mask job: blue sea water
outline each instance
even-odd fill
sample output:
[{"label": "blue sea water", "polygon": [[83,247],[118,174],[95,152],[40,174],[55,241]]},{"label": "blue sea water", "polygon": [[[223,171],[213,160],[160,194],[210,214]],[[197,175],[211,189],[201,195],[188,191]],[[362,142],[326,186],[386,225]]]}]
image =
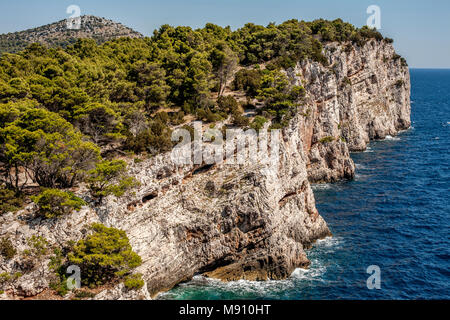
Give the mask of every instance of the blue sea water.
[{"label": "blue sea water", "polygon": [[[192,281],[181,285],[162,295],[161,299],[391,299],[450,299],[450,199],[449,192],[450,170],[450,70],[435,70],[413,69],[411,73],[412,91],[412,128],[395,137],[389,137],[385,140],[372,142],[366,152],[352,154],[357,170],[355,180],[335,184],[317,185],[313,187],[319,211],[327,222],[334,236],[317,242],[307,253],[312,265],[308,270],[296,270],[289,280],[279,281],[256,282],[242,281],[228,283],[197,277]],[[379,266],[381,273],[381,289],[368,290],[366,283],[368,277],[367,268],[372,265]]]}]

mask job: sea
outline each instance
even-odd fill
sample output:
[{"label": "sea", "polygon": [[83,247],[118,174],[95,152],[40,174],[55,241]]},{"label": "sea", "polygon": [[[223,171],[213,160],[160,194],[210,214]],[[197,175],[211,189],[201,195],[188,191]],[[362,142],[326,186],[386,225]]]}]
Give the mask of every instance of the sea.
[{"label": "sea", "polygon": [[426,69],[411,69],[412,101],[412,127],[396,136],[372,142],[366,151],[351,155],[356,165],[356,175],[353,181],[313,186],[317,208],[328,224],[333,236],[316,242],[306,253],[312,264],[309,269],[296,269],[290,278],[282,281],[253,282],[244,280],[226,283],[197,276],[191,281],[179,285],[170,291],[160,295],[157,299],[232,299],[285,300],[350,299],[366,300],[379,299],[450,299],[450,293],[450,122],[450,70]]}]

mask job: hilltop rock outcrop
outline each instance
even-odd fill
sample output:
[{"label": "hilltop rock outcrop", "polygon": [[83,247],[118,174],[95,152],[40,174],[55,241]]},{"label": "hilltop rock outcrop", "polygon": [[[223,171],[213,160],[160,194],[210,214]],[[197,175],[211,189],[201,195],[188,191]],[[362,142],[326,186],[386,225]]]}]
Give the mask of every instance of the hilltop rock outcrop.
[{"label": "hilltop rock outcrop", "polygon": [[[143,35],[121,24],[108,19],[98,17],[90,15],[85,15],[78,18],[80,20],[68,19],[62,20],[54,23],[22,31],[4,34],[0,34],[0,52],[7,52],[14,53],[23,50],[29,45],[33,43],[38,43],[50,47],[65,47],[76,42],[77,39],[84,38],[94,39],[98,43],[102,43],[106,41],[116,39],[122,37],[139,38],[143,37]],[[73,21],[80,21],[79,28],[72,28]],[[71,28],[67,28],[69,23]]]},{"label": "hilltop rock outcrop", "polygon": [[[356,170],[349,152],[365,150],[370,139],[381,139],[410,127],[410,84],[408,68],[396,55],[392,45],[386,42],[373,40],[361,47],[344,44],[330,43],[325,46],[325,54],[331,64],[327,67],[315,62],[305,61],[286,71],[293,84],[302,84],[306,90],[306,102],[283,130],[277,166],[252,162],[239,165],[226,162],[214,165],[177,167],[170,159],[169,154],[162,154],[141,162],[130,164],[130,172],[141,184],[133,194],[119,199],[108,197],[103,205],[94,209],[84,209],[79,213],[54,220],[31,219],[28,215],[33,206],[14,215],[8,214],[0,217],[0,236],[8,236],[18,248],[25,247],[26,238],[33,234],[43,235],[51,243],[61,244],[69,240],[78,240],[83,236],[86,224],[97,222],[126,231],[133,248],[142,258],[143,263],[138,269],[143,275],[149,293],[153,296],[199,274],[228,281],[239,279],[259,280],[287,278],[297,267],[307,267],[309,263],[305,251],[315,240],[332,235],[316,208],[310,182],[330,182],[353,177]],[[10,296],[33,295],[49,284],[42,275],[36,272],[30,277],[18,280],[6,290]],[[13,270],[18,260],[0,263],[0,273]],[[117,288],[104,296],[119,298],[123,289]],[[28,290],[31,277],[36,280],[36,290]]]}]

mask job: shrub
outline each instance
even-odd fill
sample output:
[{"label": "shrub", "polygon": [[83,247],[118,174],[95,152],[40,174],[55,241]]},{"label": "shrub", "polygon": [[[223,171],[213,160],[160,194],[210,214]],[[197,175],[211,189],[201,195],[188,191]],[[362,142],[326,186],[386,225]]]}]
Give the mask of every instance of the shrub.
[{"label": "shrub", "polygon": [[55,218],[69,213],[74,210],[79,211],[85,203],[83,200],[77,197],[73,193],[55,189],[47,189],[38,196],[31,198],[36,204],[39,208],[38,210],[38,214],[46,218]]},{"label": "shrub", "polygon": [[248,96],[254,97],[256,96],[261,85],[261,74],[259,70],[254,70],[240,69],[236,74],[233,83],[234,90],[241,90],[245,91]]},{"label": "shrub", "polygon": [[0,240],[0,254],[7,260],[9,260],[13,258],[17,252],[12,243],[9,239],[5,237]]},{"label": "shrub", "polygon": [[259,130],[263,128],[265,123],[268,121],[265,117],[261,116],[256,116],[253,120],[251,124],[250,123],[250,127],[256,130]]},{"label": "shrub", "polygon": [[136,153],[147,151],[152,154],[155,154],[168,151],[172,148],[173,144],[171,140],[171,136],[172,132],[168,125],[164,123],[160,116],[159,116],[149,123],[148,127],[136,134],[129,134],[125,143],[125,146]]},{"label": "shrub", "polygon": [[0,273],[0,292],[4,291],[5,286],[6,286],[11,283],[18,279],[23,275],[19,272],[12,274],[5,272],[2,273]]},{"label": "shrub", "polygon": [[228,114],[233,113],[237,111],[239,107],[239,105],[235,98],[231,96],[220,96],[217,101],[220,111],[222,111]]},{"label": "shrub", "polygon": [[81,290],[76,290],[75,295],[76,298],[81,299],[87,298],[91,298],[95,297],[95,293],[89,292],[91,291]]},{"label": "shrub", "polygon": [[29,271],[36,269],[36,266],[42,273],[43,269],[44,256],[47,256],[49,248],[49,243],[44,237],[40,236],[33,235],[33,236],[27,239],[27,242],[29,249],[22,251],[21,269]]},{"label": "shrub", "polygon": [[400,58],[401,64],[402,67],[407,67],[408,65],[408,64],[405,58],[402,57]]},{"label": "shrub", "polygon": [[188,131],[190,135],[191,139],[192,142],[194,139],[195,130],[193,126],[188,125],[184,125],[183,127],[182,125],[182,129],[184,129]]},{"label": "shrub", "polygon": [[196,112],[197,118],[198,119],[202,121],[205,121],[209,123],[214,123],[214,122],[222,120],[222,118],[220,114],[216,112],[211,111],[211,109],[207,107],[208,108],[198,108]]},{"label": "shrub", "polygon": [[[54,255],[50,256],[50,260],[48,264],[49,269],[54,272],[55,278],[49,283],[50,288],[54,290],[57,294],[61,296],[65,296],[69,291],[67,284],[67,278],[66,269],[64,265],[65,259],[63,252],[63,250],[57,247],[53,250]],[[67,249],[64,249],[64,252],[67,252]]]},{"label": "shrub", "polygon": [[249,125],[250,123],[250,122],[249,118],[245,116],[240,113],[234,113],[232,117],[232,123],[237,126],[240,127],[245,127]]},{"label": "shrub", "polygon": [[58,184],[65,187],[70,187],[83,178],[84,173],[98,160],[100,150],[94,144],[84,141],[81,133],[73,128],[71,124],[56,114],[39,107],[32,103],[13,105],[0,105],[0,115],[4,108],[17,114],[13,122],[7,123],[4,127],[0,127],[0,162],[5,165],[1,173],[6,184],[18,192],[26,184],[19,185],[20,181],[25,179],[19,179],[21,172],[20,168],[24,168],[26,175],[41,186],[53,188]]},{"label": "shrub", "polygon": [[97,164],[95,169],[90,171],[88,181],[91,194],[101,202],[104,197],[111,195],[118,197],[122,196],[126,191],[136,185],[136,180],[132,177],[126,175],[126,169],[127,165],[125,161],[119,160],[106,160]]},{"label": "shrub", "polygon": [[151,132],[147,129],[146,129],[134,135],[131,134],[127,136],[125,143],[125,145],[126,149],[133,152],[137,154],[141,153],[147,150],[147,148],[149,145],[150,138]]},{"label": "shrub", "polygon": [[402,87],[404,85],[404,81],[400,79],[396,81],[395,86],[398,88]]},{"label": "shrub", "polygon": [[124,282],[125,287],[130,290],[137,290],[143,287],[144,283],[144,281],[142,278],[142,274],[138,273],[136,274],[134,274],[126,276]]},{"label": "shrub", "polygon": [[67,286],[67,279],[66,277],[62,277],[64,278],[60,281],[54,281],[49,283],[49,287],[57,293],[58,295],[63,297],[64,296],[69,292],[69,290]]},{"label": "shrub", "polygon": [[121,278],[125,276],[142,263],[141,257],[133,251],[125,232],[114,228],[110,228],[98,223],[91,226],[92,233],[85,238],[77,242],[68,256],[69,263],[79,266],[82,273],[81,277],[83,285],[94,287],[105,283],[116,278]]},{"label": "shrub", "polygon": [[23,205],[23,197],[12,190],[0,188],[0,215],[4,213],[10,212],[14,212],[20,209]]},{"label": "shrub", "polygon": [[265,106],[264,105],[265,116],[271,117],[272,123],[271,128],[277,129],[286,127],[295,112],[301,98],[303,98],[305,94],[305,89],[301,86],[290,86],[289,80],[286,75],[279,70],[275,69],[271,71],[264,70],[263,75],[261,88],[259,91],[258,99],[264,102]]},{"label": "shrub", "polygon": [[319,140],[319,142],[323,144],[328,143],[329,143],[335,140],[335,138],[331,136],[326,136],[328,137],[325,137]]},{"label": "shrub", "polygon": [[24,250],[23,254],[26,256],[31,257],[37,259],[39,259],[44,256],[47,255],[48,251],[48,241],[43,237],[34,235],[27,239],[27,243],[30,248],[31,249]]},{"label": "shrub", "polygon": [[80,107],[75,110],[74,115],[75,122],[78,128],[85,134],[91,137],[93,141],[98,144],[105,144],[122,137],[119,133],[122,124],[117,120],[118,116],[111,108],[99,103],[94,103],[86,106]]}]

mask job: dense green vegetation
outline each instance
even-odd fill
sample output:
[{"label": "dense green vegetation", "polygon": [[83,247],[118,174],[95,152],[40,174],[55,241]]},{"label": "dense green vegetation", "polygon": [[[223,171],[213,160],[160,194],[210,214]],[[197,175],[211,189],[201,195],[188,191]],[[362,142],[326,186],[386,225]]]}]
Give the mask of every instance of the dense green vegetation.
[{"label": "dense green vegetation", "polygon": [[[87,181],[93,196],[99,200],[110,194],[119,196],[132,187],[134,182],[124,175],[124,162],[102,162],[102,156],[109,155],[109,159],[119,152],[147,153],[151,155],[170,150],[174,143],[170,140],[173,126],[180,125],[189,128],[185,123],[193,119],[213,123],[227,119],[230,125],[259,129],[269,120],[272,128],[281,128],[286,125],[305,95],[302,86],[292,86],[282,69],[291,67],[299,60],[312,59],[327,66],[328,62],[322,53],[322,43],[327,41],[350,42],[361,45],[372,39],[380,41],[384,38],[376,31],[364,27],[359,29],[338,19],[334,21],[318,20],[311,22],[292,20],[277,25],[272,23],[265,27],[249,23],[236,31],[209,23],[202,29],[164,25],[149,38],[122,38],[99,45],[93,40],[81,39],[64,48],[48,48],[34,43],[18,54],[3,53],[0,58],[0,170],[1,198],[18,198],[22,190],[32,182],[44,188],[71,188]],[[21,203],[9,200],[2,201],[1,212],[12,211],[20,207]],[[256,110],[258,116],[252,120],[243,115],[244,109],[253,108],[256,100],[260,106]],[[246,102],[224,94],[227,89],[245,92]],[[46,217],[60,214],[46,212]],[[114,167],[120,170],[112,175]]]},{"label": "dense green vegetation", "polygon": [[[24,100],[19,102],[10,102],[6,104],[0,104],[0,157],[2,182],[8,187],[20,191],[27,182],[29,178],[41,186],[50,188],[55,186],[70,187],[81,180],[99,157],[99,149],[95,144],[85,141],[81,132],[75,129],[73,125],[60,116],[40,106],[36,101]],[[20,179],[21,173],[25,178]]]},{"label": "dense green vegetation", "polygon": [[0,187],[0,215],[4,213],[10,212],[14,212],[18,210],[22,207],[23,203],[23,196],[11,190],[6,189]]},{"label": "dense green vegetation", "polygon": [[80,267],[82,274],[82,284],[90,287],[94,287],[105,283],[113,279],[120,278],[130,275],[133,269],[139,266],[142,262],[140,257],[132,250],[127,236],[124,231],[112,228],[108,228],[100,224],[91,225],[92,233],[85,238],[77,242],[68,255],[68,259],[69,263],[77,265]]},{"label": "dense green vegetation", "polygon": [[88,227],[89,232],[84,238],[75,243],[70,241],[61,248],[55,248],[53,254],[50,258],[49,267],[54,273],[55,277],[49,286],[57,293],[62,296],[66,295],[70,290],[67,284],[67,268],[71,265],[77,265],[81,271],[81,283],[82,289],[73,290],[75,299],[91,298],[96,294],[90,290],[113,281],[123,281],[126,288],[130,290],[136,290],[141,288],[144,284],[141,274],[132,271],[141,264],[141,258],[132,249],[129,243],[129,240],[124,231],[113,228],[109,228],[96,222]]},{"label": "dense green vegetation", "polygon": [[329,143],[335,140],[335,138],[331,136],[326,136],[328,137],[325,137],[321,139],[320,140],[319,142],[323,144]]},{"label": "dense green vegetation", "polygon": [[73,193],[55,189],[47,189],[37,196],[32,198],[34,202],[39,206],[38,214],[46,218],[53,218],[61,216],[69,213],[74,210],[79,211],[82,206],[86,204],[83,200],[77,197]]},{"label": "dense green vegetation", "polygon": [[[312,59],[328,64],[322,53],[321,41],[354,41],[359,43],[373,38],[381,41],[382,37],[378,32],[366,28],[358,29],[340,20],[332,21],[318,20],[310,23],[290,20],[278,25],[270,24],[266,27],[249,24],[235,31],[208,23],[203,29],[193,30],[188,27],[172,27],[164,24],[151,38],[139,39],[124,38],[108,42],[99,46],[92,40],[81,40],[65,49],[48,49],[36,44],[17,54],[3,54],[0,63],[0,100],[4,102],[32,99],[49,111],[57,113],[78,128],[94,142],[101,145],[126,137],[135,137],[147,130],[148,142],[159,143],[150,138],[160,136],[161,131],[148,130],[155,120],[157,126],[164,126],[188,113],[204,118],[210,113],[218,113],[216,101],[210,93],[215,92],[221,95],[234,70],[239,64],[244,66],[271,61],[271,68],[288,67],[303,59]],[[261,77],[256,70],[243,70],[236,76],[235,87],[246,91],[250,97],[255,97],[261,82]],[[177,109],[169,117],[155,118],[155,112],[168,107]],[[136,112],[144,112],[145,118],[136,121]],[[123,139],[130,144],[131,149],[135,148],[133,139]],[[224,117],[217,115],[216,120]]]},{"label": "dense green vegetation", "polygon": [[104,197],[111,195],[118,197],[122,196],[125,192],[136,184],[135,178],[126,175],[126,169],[127,165],[125,161],[119,160],[114,160],[110,161],[106,160],[97,164],[95,169],[94,169],[89,172],[90,176],[87,180],[91,194],[101,202]]},{"label": "dense green vegetation", "polygon": [[0,255],[1,255],[7,260],[11,259],[15,256],[16,252],[17,252],[12,243],[8,238],[4,237],[5,238],[0,239]]},{"label": "dense green vegetation", "polygon": [[132,290],[137,290],[143,287],[144,285],[144,281],[142,278],[142,274],[136,273],[138,274],[132,274],[128,276],[125,277],[124,284],[127,289]]}]

